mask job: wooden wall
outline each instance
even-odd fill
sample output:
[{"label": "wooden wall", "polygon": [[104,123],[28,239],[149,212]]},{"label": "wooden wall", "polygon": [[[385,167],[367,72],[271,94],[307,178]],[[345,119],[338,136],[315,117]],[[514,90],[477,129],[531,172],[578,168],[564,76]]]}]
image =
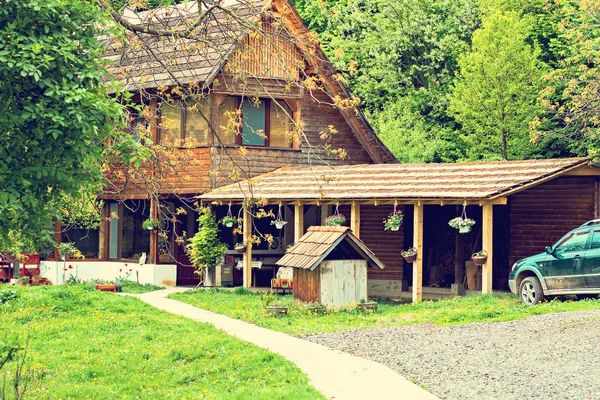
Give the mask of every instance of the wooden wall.
[{"label": "wooden wall", "polygon": [[[149,191],[164,194],[199,194],[210,190],[211,184],[211,177],[209,173],[211,164],[211,150],[209,146],[186,149],[175,149],[167,150],[159,154],[154,164],[145,169],[134,172],[128,176],[125,170],[109,172],[107,178],[113,183],[104,188],[103,199],[135,198],[147,198]],[[151,190],[146,186],[152,184]]]},{"label": "wooden wall", "polygon": [[510,231],[509,240],[509,261],[510,265],[522,258],[543,252],[545,247],[553,244],[569,231],[594,218],[597,200],[596,189],[596,177],[562,177],[523,191],[509,197],[509,204]]},{"label": "wooden wall", "polygon": [[[371,158],[360,144],[340,113],[330,105],[324,103],[328,99],[324,93],[315,94],[316,100],[305,93],[301,103],[301,119],[305,122],[304,135],[299,149],[274,149],[255,147],[246,147],[246,152],[243,156],[236,147],[216,148],[215,162],[217,177],[216,186],[233,183],[232,174],[242,177],[253,176],[272,171],[277,168],[284,166],[334,165],[372,163]],[[348,155],[344,160],[327,154],[322,146],[321,132],[328,130],[329,125],[334,126],[338,132],[332,136],[331,143],[332,148],[343,148]]]},{"label": "wooden wall", "polygon": [[316,302],[320,301],[320,267],[318,267],[313,271],[296,268],[293,269],[294,291],[293,289],[294,299],[304,302]]},{"label": "wooden wall", "polygon": [[383,221],[393,210],[393,206],[389,205],[371,206],[373,205],[363,205],[361,208],[361,218],[360,237],[367,247],[372,250],[375,254],[385,265],[385,269],[369,268],[368,273],[368,279],[402,280],[404,260],[400,254],[403,249],[404,243],[404,238],[403,229],[405,222],[398,232],[384,231]]}]

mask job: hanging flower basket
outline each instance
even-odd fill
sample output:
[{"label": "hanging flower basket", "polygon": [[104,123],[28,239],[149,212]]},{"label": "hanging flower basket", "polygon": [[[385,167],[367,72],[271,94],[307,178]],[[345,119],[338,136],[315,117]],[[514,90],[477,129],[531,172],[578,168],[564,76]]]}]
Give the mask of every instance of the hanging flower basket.
[{"label": "hanging flower basket", "polygon": [[151,230],[157,229],[160,225],[160,222],[156,219],[151,218],[146,220],[145,220],[142,225],[143,230],[144,229]]},{"label": "hanging flower basket", "polygon": [[401,252],[402,257],[409,263],[413,263],[417,259],[418,253],[416,248],[414,247],[413,247]]},{"label": "hanging flower basket", "polygon": [[237,251],[239,253],[244,253],[246,249],[246,244],[244,243],[236,243],[234,247],[235,251]]},{"label": "hanging flower basket", "polygon": [[483,250],[473,254],[471,258],[475,265],[480,266],[484,265],[487,261],[488,257],[488,253],[484,250]]},{"label": "hanging flower basket", "polygon": [[393,212],[387,217],[387,218],[383,220],[384,226],[384,230],[388,231],[398,231],[403,221],[403,212],[399,210],[397,212],[396,209],[396,205]]},{"label": "hanging flower basket", "polygon": [[281,230],[287,223],[287,221],[279,220],[273,220],[275,221],[271,221],[271,225],[275,225],[277,229]]},{"label": "hanging flower basket", "polygon": [[473,219],[460,217],[457,217],[451,220],[450,220],[448,224],[452,227],[459,230],[459,233],[463,234],[468,233],[471,231],[472,227],[476,223]]},{"label": "hanging flower basket", "polygon": [[223,225],[228,228],[231,228],[237,222],[238,222],[237,218],[236,218],[232,216],[226,216],[221,219],[222,226]]}]

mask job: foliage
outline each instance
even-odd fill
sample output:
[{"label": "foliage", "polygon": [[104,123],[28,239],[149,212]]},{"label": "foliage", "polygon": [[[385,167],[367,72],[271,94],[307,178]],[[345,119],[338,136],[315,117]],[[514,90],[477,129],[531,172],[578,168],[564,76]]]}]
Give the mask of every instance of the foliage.
[{"label": "foliage", "polygon": [[[319,399],[324,398],[309,385],[307,377],[294,365],[282,357],[227,335],[208,324],[202,324],[158,310],[133,297],[97,291],[88,285],[18,288],[20,301],[0,306],[0,337],[22,331],[26,323],[30,334],[29,350],[35,371],[44,371],[40,383],[28,393],[31,399],[86,399],[142,398],[147,399],[185,398],[230,399]],[[175,338],[191,338],[188,340],[172,340]]]},{"label": "foliage", "polygon": [[174,294],[169,297],[215,312],[271,329],[297,336],[320,333],[370,328],[394,327],[415,324],[453,325],[483,322],[495,322],[521,319],[533,315],[557,312],[600,309],[600,300],[572,301],[550,301],[532,307],[522,304],[516,295],[482,295],[436,301],[424,301],[415,305],[378,301],[378,313],[363,313],[357,310],[317,313],[302,305],[294,303],[292,295],[280,296],[280,302],[290,307],[287,316],[275,318],[266,313],[257,293],[241,296],[230,291],[218,290],[202,290]]},{"label": "foliage", "polygon": [[165,289],[165,286],[158,286],[150,283],[142,284],[127,280],[122,280],[118,282],[121,284],[123,294],[124,293],[137,293],[135,294],[151,292]]},{"label": "foliage", "polygon": [[526,41],[531,33],[531,21],[527,18],[520,18],[516,12],[495,11],[484,16],[481,28],[474,32],[472,50],[459,58],[460,74],[455,82],[453,92],[450,98],[450,110],[462,125],[465,139],[470,145],[470,158],[491,159],[520,159],[526,153],[529,141],[529,122],[539,113],[536,101],[540,86],[541,77],[545,67],[539,60],[540,51],[537,45],[532,45]]},{"label": "foliage", "polygon": [[0,305],[16,299],[18,298],[18,296],[17,292],[13,289],[5,288],[7,289],[0,290]]},{"label": "foliage", "polygon": [[197,269],[202,270],[215,267],[221,258],[227,250],[227,245],[219,241],[219,232],[217,223],[209,207],[204,207],[199,209],[200,215],[198,219],[199,224],[199,231],[191,238],[189,243],[186,247],[186,251],[191,261]]},{"label": "foliage", "polygon": [[415,247],[411,247],[404,251],[401,251],[402,258],[403,257],[409,257],[413,256],[417,254],[417,250]]},{"label": "foliage", "polygon": [[400,210],[392,212],[383,222],[384,224],[384,230],[398,230],[398,229],[401,225],[403,221],[403,212]]},{"label": "foliage", "polygon": [[483,250],[477,252],[472,255],[472,258],[487,258],[488,256],[488,255],[487,251]]},{"label": "foliage", "polygon": [[160,222],[156,219],[152,218],[150,218],[143,221],[142,226],[143,229],[151,230],[160,227]]},{"label": "foliage", "polygon": [[340,226],[344,225],[345,222],[346,224],[346,217],[342,214],[337,213],[335,214],[327,217],[324,221],[324,225],[327,226]]},{"label": "foliage", "polygon": [[76,247],[72,242],[61,242],[57,247],[61,259],[65,260],[68,258],[74,258],[83,259],[84,257],[82,253]]},{"label": "foliage", "polygon": [[238,218],[230,216],[226,216],[221,219],[220,223],[225,226],[230,225],[232,226],[237,223],[238,225],[239,223]]},{"label": "foliage", "polygon": [[83,186],[101,181],[102,142],[113,133],[115,125],[121,123],[121,109],[116,100],[107,95],[107,89],[102,83],[104,73],[100,60],[101,47],[97,37],[97,27],[106,20],[101,9],[95,2],[74,0],[6,0],[0,10],[0,133],[0,215],[0,244],[5,248],[10,247],[9,230],[15,230],[30,240],[38,240],[51,235],[52,217],[58,217],[67,197],[79,198]]}]

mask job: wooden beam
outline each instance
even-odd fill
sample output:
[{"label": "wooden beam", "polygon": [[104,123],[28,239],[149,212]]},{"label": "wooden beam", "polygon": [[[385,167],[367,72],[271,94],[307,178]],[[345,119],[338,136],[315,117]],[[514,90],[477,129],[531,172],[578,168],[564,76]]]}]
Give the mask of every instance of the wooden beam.
[{"label": "wooden beam", "polygon": [[360,203],[354,202],[352,202],[351,207],[351,222],[350,226],[353,233],[357,238],[360,238]]},{"label": "wooden beam", "polygon": [[417,259],[412,263],[413,267],[412,298],[413,304],[422,301],[422,280],[423,258],[423,251],[424,227],[423,223],[424,213],[423,214],[424,206],[422,205],[414,205],[414,217],[413,240],[413,245],[417,250]]},{"label": "wooden beam", "polygon": [[483,207],[482,236],[482,248],[487,252],[488,256],[487,262],[482,266],[482,293],[487,294],[492,293],[493,265],[493,204],[485,204]]},{"label": "wooden beam", "polygon": [[[147,256],[147,264],[157,264],[159,259],[158,258],[158,251],[159,233],[160,229],[152,229],[150,233],[149,254]],[[159,219],[158,204],[155,199],[151,198],[150,201],[150,218],[158,220]]]},{"label": "wooden beam", "polygon": [[252,221],[253,217],[250,211],[244,208],[243,217],[243,240],[246,245],[246,249],[243,256],[243,286],[249,289],[252,285],[252,241],[251,243],[252,235],[252,227],[253,223]]},{"label": "wooden beam", "polygon": [[294,225],[295,228],[294,233],[294,242],[297,242],[304,234],[304,204],[300,203],[295,204],[294,215],[295,224]]},{"label": "wooden beam", "polygon": [[600,176],[600,168],[599,168],[594,165],[582,165],[566,173],[565,176]]}]

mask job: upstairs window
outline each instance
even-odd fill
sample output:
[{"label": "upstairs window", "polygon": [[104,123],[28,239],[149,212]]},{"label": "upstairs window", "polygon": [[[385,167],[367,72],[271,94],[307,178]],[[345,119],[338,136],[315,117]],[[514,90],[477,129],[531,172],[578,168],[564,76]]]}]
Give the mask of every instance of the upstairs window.
[{"label": "upstairs window", "polygon": [[268,99],[254,99],[229,96],[219,106],[219,126],[220,138],[223,144],[280,148],[291,148],[292,115],[292,111],[283,100],[275,101]]},{"label": "upstairs window", "polygon": [[208,99],[202,99],[200,100],[189,100],[187,101],[177,100],[161,103],[160,108],[159,142],[161,145],[176,146],[182,146],[187,144],[198,145],[204,145],[209,144],[210,132],[209,125],[207,119],[209,115]]}]

